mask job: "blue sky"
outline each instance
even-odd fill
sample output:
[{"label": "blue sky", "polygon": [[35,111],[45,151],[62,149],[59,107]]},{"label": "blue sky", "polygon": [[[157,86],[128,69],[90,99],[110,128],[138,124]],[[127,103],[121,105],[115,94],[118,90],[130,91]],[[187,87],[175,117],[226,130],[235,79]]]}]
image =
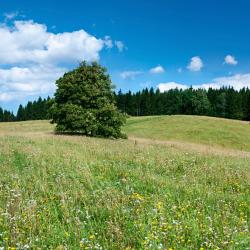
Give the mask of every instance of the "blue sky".
[{"label": "blue sky", "polygon": [[173,87],[180,87],[185,88],[191,85],[206,88],[210,86],[217,87],[228,84],[238,89],[245,86],[250,86],[250,14],[250,1],[246,0],[197,1],[163,0],[91,1],[87,0],[83,1],[26,1],[10,0],[0,2],[0,106],[15,111],[19,103],[24,103],[37,97],[52,95],[55,89],[54,82],[64,72],[76,66],[80,60],[98,60],[102,65],[106,66],[117,89],[136,91],[144,87],[159,87],[163,91]]}]

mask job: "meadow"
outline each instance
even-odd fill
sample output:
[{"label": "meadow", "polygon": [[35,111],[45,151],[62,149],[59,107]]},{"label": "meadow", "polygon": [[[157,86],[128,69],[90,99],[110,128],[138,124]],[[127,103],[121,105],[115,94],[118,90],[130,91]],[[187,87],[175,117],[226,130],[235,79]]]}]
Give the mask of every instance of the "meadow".
[{"label": "meadow", "polygon": [[173,116],[159,116],[137,117],[132,117],[127,121],[127,125],[124,130],[131,136],[162,140],[188,142],[208,145],[213,147],[229,149],[229,148],[242,150],[245,151],[250,151],[250,122],[245,121],[233,120],[203,116],[171,115]]},{"label": "meadow", "polygon": [[249,221],[250,209],[249,185],[250,181],[250,125],[246,122],[203,117],[181,116],[166,116],[164,117],[151,117],[129,118],[124,130],[129,136],[129,140],[111,140],[79,136],[53,135],[53,126],[47,121],[34,121],[0,124],[0,249],[122,249],[126,250],[139,249],[200,249],[250,249]]}]

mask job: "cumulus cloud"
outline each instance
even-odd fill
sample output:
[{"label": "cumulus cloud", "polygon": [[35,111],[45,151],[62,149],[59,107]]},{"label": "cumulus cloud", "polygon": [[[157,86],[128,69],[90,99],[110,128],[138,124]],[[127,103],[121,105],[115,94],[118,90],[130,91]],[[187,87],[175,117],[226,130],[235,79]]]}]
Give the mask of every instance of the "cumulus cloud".
[{"label": "cumulus cloud", "polygon": [[[200,88],[207,89],[211,88],[218,89],[224,86],[228,86],[232,87],[237,90],[239,90],[245,87],[246,88],[250,88],[250,73],[246,73],[248,74],[238,74],[231,76],[219,77],[214,79],[210,82],[206,83],[201,83],[193,84],[192,87],[196,89]],[[190,87],[190,84],[182,83],[171,82],[168,82],[164,83],[159,83],[157,86],[161,92],[168,91],[166,90],[178,88],[181,89],[185,89]]]},{"label": "cumulus cloud", "polygon": [[230,76],[219,77],[214,79],[209,83],[205,83],[193,85],[194,88],[202,88],[206,89],[211,88],[218,88],[225,86],[229,87],[228,86],[232,87],[237,90],[239,90],[245,87],[246,88],[250,88],[250,73],[246,73],[248,74],[237,74]]},{"label": "cumulus cloud", "polygon": [[153,68],[151,68],[149,72],[152,74],[158,74],[166,72],[165,71],[163,67],[159,65],[160,66],[157,66]]},{"label": "cumulus cloud", "polygon": [[[113,43],[111,37],[106,36],[102,39],[98,39],[85,31],[81,30],[70,32],[57,33],[49,32],[46,25],[37,23],[31,20],[28,21],[13,21],[11,25],[4,23],[0,23],[0,96],[0,101],[9,101],[24,98],[28,96],[35,95],[51,94],[55,87],[54,82],[68,70],[68,69],[61,65],[73,65],[84,60],[89,61],[95,61],[99,60],[100,52],[103,48],[113,48]],[[9,13],[4,16],[9,20],[14,19],[18,13]]]},{"label": "cumulus cloud", "polygon": [[0,90],[1,94],[0,97],[0,101],[7,101],[21,99],[27,96],[42,95],[40,94],[49,93],[55,90],[55,80],[62,76],[66,69],[64,68],[51,67],[39,66],[32,66],[30,67],[14,67],[7,69],[0,69]]},{"label": "cumulus cloud", "polygon": [[188,66],[187,65],[187,69],[189,69],[191,71],[196,71],[196,72],[201,70],[203,67],[203,62],[199,56],[194,56],[196,57],[192,57]]},{"label": "cumulus cloud", "polygon": [[181,89],[185,89],[189,87],[187,85],[174,82],[168,82],[166,83],[159,83],[157,86],[157,88],[161,91],[159,92],[164,92],[169,90],[172,89],[177,89],[175,88]]},{"label": "cumulus cloud", "polygon": [[118,49],[120,53],[121,52],[125,49],[125,46],[123,42],[121,41],[115,41],[115,45]]},{"label": "cumulus cloud", "polygon": [[121,73],[120,76],[124,79],[133,79],[137,76],[142,74],[144,72],[140,71],[125,71]]},{"label": "cumulus cloud", "polygon": [[227,55],[224,59],[224,63],[226,64],[233,65],[237,65],[238,63],[238,62],[235,58],[235,57],[231,55]]},{"label": "cumulus cloud", "polygon": [[248,74],[236,74],[232,76],[228,76],[216,78],[214,79],[214,83],[221,86],[231,86],[235,88],[236,90],[240,90],[242,88],[246,87],[250,88],[250,73],[246,73]]},{"label": "cumulus cloud", "polygon": [[55,34],[47,31],[46,25],[36,23],[32,21],[15,21],[13,27],[4,25],[0,26],[0,60],[1,64],[28,63],[52,64],[68,62],[66,63],[81,61],[81,60],[92,61],[99,59],[99,53],[107,42],[107,40],[98,39],[83,30]]}]

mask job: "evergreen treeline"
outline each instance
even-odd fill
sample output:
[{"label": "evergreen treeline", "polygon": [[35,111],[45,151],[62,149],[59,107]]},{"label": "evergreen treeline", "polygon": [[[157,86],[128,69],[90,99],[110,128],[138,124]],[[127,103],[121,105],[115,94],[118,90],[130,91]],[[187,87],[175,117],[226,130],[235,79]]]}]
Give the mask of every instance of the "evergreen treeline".
[{"label": "evergreen treeline", "polygon": [[12,113],[6,110],[3,110],[0,106],[0,122],[18,121],[33,120],[41,120],[48,119],[49,117],[49,112],[48,112],[50,105],[50,97],[46,98],[48,99],[43,99],[39,96],[38,100],[33,101],[29,101],[26,106],[19,105],[19,107],[16,116]]},{"label": "evergreen treeline", "polygon": [[15,121],[15,116],[12,112],[5,110],[3,110],[0,106],[0,122],[6,122]]},{"label": "evergreen treeline", "polygon": [[[123,94],[121,90],[115,95],[118,108],[123,112],[133,116],[162,115],[172,115],[176,114],[195,115],[202,115],[220,117],[233,119],[246,120],[250,121],[250,91],[247,87],[237,91],[230,87],[224,87],[220,89],[195,89],[191,88],[185,90],[179,89],[172,89],[163,93],[158,90],[151,89],[146,88],[133,94],[131,91]],[[17,121],[32,120],[49,119],[49,108],[52,102],[51,98],[43,99],[40,96],[37,101],[30,102],[25,106],[20,105],[16,116],[11,112],[4,110],[0,106],[0,121]]]},{"label": "evergreen treeline", "polygon": [[17,112],[16,119],[17,121],[34,120],[42,120],[47,119],[49,118],[48,111],[50,103],[50,97],[46,98],[48,99],[43,99],[40,97],[39,96],[38,100],[32,101],[34,102],[29,101],[26,106],[19,105],[18,111]]},{"label": "evergreen treeline", "polygon": [[195,115],[202,115],[244,120],[250,120],[250,91],[248,88],[244,88],[239,91],[234,90],[232,87],[224,87],[220,89],[213,89],[211,88],[207,90],[203,89],[195,89],[191,88],[185,90],[179,89],[172,89],[163,93],[158,90],[154,91],[154,89],[144,89],[141,91],[134,93],[130,91],[127,93],[122,93],[120,89],[116,97],[118,108],[122,111],[130,115],[135,116],[160,115],[172,115],[176,114]]}]

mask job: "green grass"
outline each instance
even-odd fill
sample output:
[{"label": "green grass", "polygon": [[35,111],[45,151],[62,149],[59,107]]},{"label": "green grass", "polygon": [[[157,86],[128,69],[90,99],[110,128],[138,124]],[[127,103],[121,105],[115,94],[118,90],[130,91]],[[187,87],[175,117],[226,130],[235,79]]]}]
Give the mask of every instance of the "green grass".
[{"label": "green grass", "polygon": [[225,119],[209,117],[176,115],[177,116],[158,116],[129,118],[125,130],[129,135],[140,137],[162,140],[176,140],[184,142],[202,143],[204,144],[221,146],[222,147],[250,151],[250,123],[242,121]]},{"label": "green grass", "polygon": [[[250,181],[248,157],[231,157],[193,153],[178,149],[172,146],[138,142],[131,140],[110,140],[71,136],[57,136],[52,134],[53,128],[47,121],[33,121],[35,122],[0,123],[0,248],[7,249],[49,249],[198,249],[249,249],[250,244],[249,231],[249,185]],[[125,129],[130,135],[161,139],[169,139],[163,128],[161,138],[156,127],[150,128],[147,122],[153,123],[153,118],[131,118]],[[158,117],[155,124],[170,124],[169,119],[186,120],[186,124],[191,124],[190,117]],[[202,136],[194,138],[188,136],[183,133],[176,138],[172,133],[170,139],[194,141],[204,143]],[[218,120],[219,123],[228,123],[228,127],[244,127],[245,123],[234,121]],[[244,140],[236,143],[238,148],[249,143],[244,136]],[[138,133],[143,125],[148,126],[143,134]],[[214,131],[217,127],[217,119],[213,119]],[[232,147],[229,139],[225,147]],[[214,144],[221,144],[216,141],[210,141]],[[140,123],[144,119],[145,123]]]}]

